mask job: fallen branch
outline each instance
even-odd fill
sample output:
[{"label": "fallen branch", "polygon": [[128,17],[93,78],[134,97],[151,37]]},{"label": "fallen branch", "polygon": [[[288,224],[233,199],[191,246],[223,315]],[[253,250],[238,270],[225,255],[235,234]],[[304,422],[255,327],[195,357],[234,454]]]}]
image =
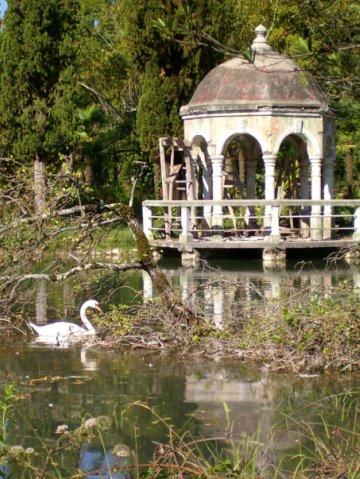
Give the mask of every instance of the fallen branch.
[{"label": "fallen branch", "polygon": [[124,263],[120,264],[112,263],[105,263],[95,262],[74,267],[69,270],[62,273],[53,274],[39,273],[32,273],[28,274],[11,276],[12,275],[0,276],[0,281],[6,281],[6,286],[16,283],[19,284],[28,280],[43,280],[51,282],[56,282],[64,280],[80,272],[99,269],[105,269],[120,272],[127,271],[133,269],[143,269],[143,264],[136,262]]},{"label": "fallen branch", "polygon": [[[128,225],[135,240],[138,253],[138,262],[118,264],[110,263],[91,263],[84,265],[79,265],[63,273],[52,274],[36,273],[32,273],[20,275],[14,275],[0,276],[0,281],[5,282],[0,289],[4,290],[11,285],[14,285],[10,296],[10,300],[14,297],[17,287],[23,282],[29,280],[42,280],[54,282],[64,280],[77,273],[95,269],[107,269],[119,272],[134,269],[143,269],[148,273],[156,289],[160,294],[166,306],[176,319],[187,324],[197,324],[201,321],[181,300],[175,293],[163,272],[158,268],[153,256],[149,242],[143,231],[138,219],[134,216],[130,207],[122,203],[106,204],[90,204],[72,207],[43,214],[41,220],[53,219],[54,218],[71,216],[80,213],[100,213],[113,212],[117,217],[113,219],[109,219],[95,223],[96,226],[102,226],[117,222],[122,218]],[[0,229],[0,235],[21,224],[27,223],[30,224],[40,221],[38,217],[23,218]],[[86,227],[86,224],[82,221],[80,228]],[[79,229],[79,224],[75,226]]]}]

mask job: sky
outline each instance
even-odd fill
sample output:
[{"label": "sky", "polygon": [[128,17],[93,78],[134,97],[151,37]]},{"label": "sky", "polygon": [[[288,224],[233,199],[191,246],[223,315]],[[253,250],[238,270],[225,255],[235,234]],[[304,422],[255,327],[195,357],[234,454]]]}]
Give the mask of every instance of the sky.
[{"label": "sky", "polygon": [[7,2],[5,1],[7,0],[0,0],[0,14],[1,18],[3,16],[6,9]]}]

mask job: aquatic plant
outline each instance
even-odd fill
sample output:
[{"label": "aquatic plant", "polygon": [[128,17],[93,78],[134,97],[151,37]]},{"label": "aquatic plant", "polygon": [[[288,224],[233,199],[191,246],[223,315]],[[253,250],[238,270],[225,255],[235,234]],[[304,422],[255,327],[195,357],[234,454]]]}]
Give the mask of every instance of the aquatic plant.
[{"label": "aquatic plant", "polygon": [[[358,479],[360,472],[360,433],[358,424],[352,419],[358,417],[359,407],[359,392],[353,390],[340,394],[324,397],[295,409],[290,402],[287,409],[276,410],[279,420],[270,430],[260,423],[252,434],[242,434],[236,424],[236,419],[227,404],[223,404],[225,423],[224,429],[212,437],[204,437],[194,430],[192,422],[196,420],[193,416],[180,428],[174,426],[170,418],[162,416],[154,406],[138,401],[131,403],[120,411],[123,419],[134,409],[140,408],[153,418],[152,423],[165,434],[163,441],[155,443],[152,459],[144,463],[138,463],[136,445],[142,430],[134,430],[134,455],[126,444],[117,444],[110,449],[106,448],[104,435],[111,425],[111,420],[105,416],[86,416],[79,426],[71,429],[65,424],[59,425],[54,433],[57,437],[51,447],[43,441],[35,448],[6,444],[0,461],[7,466],[0,466],[0,477],[10,478],[46,479],[104,478],[111,479],[125,478],[168,479],[190,478],[205,479],[264,479],[270,477],[274,479],[333,479],[337,478]],[[100,445],[104,458],[101,466],[96,469],[84,468],[81,458],[94,442]],[[0,401],[7,413],[14,397],[11,386]],[[286,452],[278,452],[278,442],[289,436],[294,437]],[[307,421],[303,420],[303,407],[312,411]],[[11,406],[16,420],[21,419],[21,414],[16,415],[16,406]],[[66,469],[62,465],[66,456]]]}]

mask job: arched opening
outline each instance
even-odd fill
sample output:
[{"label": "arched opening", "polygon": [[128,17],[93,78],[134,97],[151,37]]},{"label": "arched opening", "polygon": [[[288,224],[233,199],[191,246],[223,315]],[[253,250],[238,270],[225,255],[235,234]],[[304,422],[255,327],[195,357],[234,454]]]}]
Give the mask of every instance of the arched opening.
[{"label": "arched opening", "polygon": [[[228,138],[223,149],[224,156],[223,179],[223,199],[255,199],[263,196],[264,186],[264,180],[263,169],[261,163],[262,151],[259,142],[252,136],[248,134],[235,134]],[[243,230],[255,232],[261,225],[261,221],[257,220],[255,206],[246,206],[235,213],[231,207],[228,207],[230,219],[235,229],[239,232]]]},{"label": "arched opening", "polygon": [[[284,138],[280,146],[277,156],[275,174],[275,199],[310,199],[310,164],[307,149],[306,141],[302,136],[295,134],[291,134]],[[310,211],[309,207],[300,207],[296,208],[290,206],[283,209],[281,213],[283,216],[281,220],[282,231],[284,234],[299,235],[304,238],[309,237],[309,217]]]},{"label": "arched opening", "polygon": [[195,180],[194,195],[196,199],[211,199],[212,195],[211,162],[207,147],[207,142],[202,136],[198,135],[193,138],[191,145],[191,154],[193,165]]},{"label": "arched opening", "polygon": [[261,196],[264,188],[262,170],[260,161],[262,152],[259,142],[253,137],[247,134],[237,134],[231,136],[226,142],[223,149],[224,155],[224,174],[223,199],[254,199]]}]

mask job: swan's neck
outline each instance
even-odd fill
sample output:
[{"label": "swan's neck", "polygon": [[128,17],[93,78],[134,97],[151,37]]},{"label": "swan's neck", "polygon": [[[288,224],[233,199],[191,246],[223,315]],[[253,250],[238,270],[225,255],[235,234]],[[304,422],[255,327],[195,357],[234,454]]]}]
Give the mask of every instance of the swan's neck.
[{"label": "swan's neck", "polygon": [[80,317],[83,323],[87,330],[93,333],[95,333],[95,329],[94,328],[88,319],[86,315],[86,311],[88,307],[88,306],[86,303],[82,305],[80,312]]}]

